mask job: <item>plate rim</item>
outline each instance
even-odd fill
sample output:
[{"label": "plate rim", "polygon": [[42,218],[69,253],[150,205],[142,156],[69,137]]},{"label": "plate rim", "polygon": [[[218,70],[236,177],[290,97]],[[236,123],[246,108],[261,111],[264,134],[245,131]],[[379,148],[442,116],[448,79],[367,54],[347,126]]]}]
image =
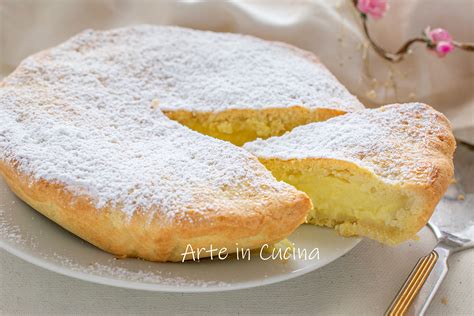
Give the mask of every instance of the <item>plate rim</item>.
[{"label": "plate rim", "polygon": [[346,254],[357,246],[361,242],[362,238],[358,237],[349,237],[354,242],[351,246],[341,252],[340,255],[333,258],[321,265],[313,265],[304,267],[296,271],[261,279],[257,281],[248,281],[231,284],[228,286],[210,285],[204,286],[185,286],[167,285],[156,283],[149,283],[124,280],[77,271],[68,268],[63,266],[58,263],[54,263],[42,258],[28,254],[26,251],[16,248],[3,240],[0,240],[0,248],[22,260],[49,271],[54,272],[72,278],[87,282],[120,288],[139,290],[143,290],[152,292],[173,293],[208,293],[223,292],[254,288],[264,286],[281,282],[296,278],[321,268],[333,262]]}]

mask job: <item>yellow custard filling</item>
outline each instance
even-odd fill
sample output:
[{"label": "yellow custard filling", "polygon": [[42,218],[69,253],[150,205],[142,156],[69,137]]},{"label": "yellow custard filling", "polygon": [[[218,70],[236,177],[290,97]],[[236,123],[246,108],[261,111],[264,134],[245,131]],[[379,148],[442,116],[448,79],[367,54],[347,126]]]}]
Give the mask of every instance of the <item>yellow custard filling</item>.
[{"label": "yellow custard filling", "polygon": [[345,112],[338,110],[320,108],[311,110],[300,106],[295,106],[286,108],[276,108],[256,110],[248,109],[242,109],[228,110],[220,112],[192,112],[183,110],[162,112],[170,118],[200,133],[220,139],[228,141],[236,145],[240,146],[247,142],[260,138],[264,139],[273,136],[279,136],[295,127],[313,122],[322,121],[338,115],[344,114]]},{"label": "yellow custard filling", "polygon": [[348,162],[329,159],[309,159],[284,161],[276,159],[265,160],[261,159],[262,163],[269,169],[278,180],[284,181],[307,193],[313,203],[313,208],[307,218],[307,223],[335,228],[342,236],[365,236],[387,244],[396,244],[409,238],[413,238],[420,227],[419,214],[422,210],[417,210],[417,200],[406,191],[397,186],[385,182],[368,171]]}]

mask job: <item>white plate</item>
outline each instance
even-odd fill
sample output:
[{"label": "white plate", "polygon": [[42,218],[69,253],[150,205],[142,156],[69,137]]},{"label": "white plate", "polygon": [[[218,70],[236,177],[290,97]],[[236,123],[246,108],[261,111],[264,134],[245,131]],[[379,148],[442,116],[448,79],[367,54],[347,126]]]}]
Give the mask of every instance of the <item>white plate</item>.
[{"label": "white plate", "polygon": [[[72,277],[92,282],[121,287],[157,291],[180,292],[209,292],[248,288],[278,282],[296,277],[317,269],[340,257],[353,248],[361,240],[357,238],[345,238],[337,236],[333,230],[307,225],[301,226],[289,239],[295,243],[295,249],[306,249],[308,254],[316,247],[319,251],[319,258],[310,259],[284,260],[262,260],[259,252],[252,252],[249,260],[238,260],[234,257],[222,261],[205,259],[199,262],[173,263],[156,263],[135,259],[116,259],[111,255],[102,251],[65,230],[28,206],[15,196],[0,177],[0,246],[9,252],[27,261],[46,269]],[[263,253],[265,258],[271,254]]]}]

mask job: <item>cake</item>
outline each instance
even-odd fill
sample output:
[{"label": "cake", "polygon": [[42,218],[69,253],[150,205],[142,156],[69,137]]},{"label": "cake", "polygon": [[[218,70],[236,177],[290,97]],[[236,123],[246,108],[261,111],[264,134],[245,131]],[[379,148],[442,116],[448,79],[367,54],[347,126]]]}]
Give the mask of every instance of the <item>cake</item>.
[{"label": "cake", "polygon": [[120,257],[137,257],[155,261],[181,261],[188,245],[194,249],[227,248],[230,253],[237,248],[257,248],[266,243],[273,243],[285,238],[304,221],[312,205],[307,195],[287,184],[276,180],[255,157],[246,151],[229,143],[200,134],[166,117],[151,101],[159,100],[163,108],[171,109],[171,105],[211,104],[238,103],[237,95],[200,93],[205,84],[186,80],[186,75],[214,78],[206,69],[220,70],[213,64],[229,43],[239,42],[244,46],[257,40],[243,36],[200,32],[174,27],[139,26],[108,31],[85,31],[60,45],[29,57],[9,76],[0,83],[0,173],[13,192],[35,209],[68,230],[100,248]]},{"label": "cake", "polygon": [[365,109],[312,54],[282,43],[264,41],[250,36],[199,31],[176,27],[143,25],[106,31],[87,30],[62,44],[29,57],[9,76],[0,83],[0,173],[13,192],[39,212],[90,243],[119,257],[137,257],[153,261],[180,261],[194,258],[187,249],[200,250],[200,258],[212,255],[205,250],[225,248],[228,252],[275,243],[285,238],[304,222],[333,227],[343,236],[365,236],[391,245],[413,237],[426,222],[446,188],[453,172],[452,159],[455,144],[448,121],[443,115],[422,104],[391,105],[377,109]]},{"label": "cake", "polygon": [[314,206],[307,218],[308,223],[335,228],[342,236],[364,236],[391,245],[416,237],[417,232],[426,224],[438,202],[446,190],[453,176],[453,165],[452,160],[455,143],[448,120],[440,113],[425,104],[411,103],[390,105],[375,109],[367,109],[296,128],[282,136],[246,143],[244,148],[258,157],[277,179],[285,181],[308,194],[311,198]]}]

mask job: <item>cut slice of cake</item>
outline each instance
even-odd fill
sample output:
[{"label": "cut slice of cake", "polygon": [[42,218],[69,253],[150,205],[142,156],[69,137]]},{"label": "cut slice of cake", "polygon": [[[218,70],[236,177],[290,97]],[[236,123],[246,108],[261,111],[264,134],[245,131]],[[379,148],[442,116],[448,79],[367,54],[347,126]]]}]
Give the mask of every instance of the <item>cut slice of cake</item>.
[{"label": "cut slice of cake", "polygon": [[314,207],[306,221],[317,225],[333,227],[343,236],[365,236],[387,244],[396,244],[411,238],[425,225],[450,182],[453,174],[453,154],[456,144],[448,121],[444,116],[427,105],[417,103],[388,105],[377,109],[368,109],[330,119],[325,122],[314,123],[299,127],[284,135],[245,144],[244,148],[258,157],[277,179],[283,180],[306,192],[312,199]]},{"label": "cut slice of cake", "polygon": [[175,36],[160,40],[161,45],[155,49],[161,65],[159,71],[166,75],[158,78],[158,83],[163,92],[155,96],[154,107],[160,108],[168,117],[181,123],[196,131],[240,145],[258,138],[265,138],[282,134],[297,126],[317,121],[323,121],[329,118],[364,108],[362,104],[343,86],[313,54],[283,43],[266,41],[254,37],[237,34],[208,32],[176,28]]}]

